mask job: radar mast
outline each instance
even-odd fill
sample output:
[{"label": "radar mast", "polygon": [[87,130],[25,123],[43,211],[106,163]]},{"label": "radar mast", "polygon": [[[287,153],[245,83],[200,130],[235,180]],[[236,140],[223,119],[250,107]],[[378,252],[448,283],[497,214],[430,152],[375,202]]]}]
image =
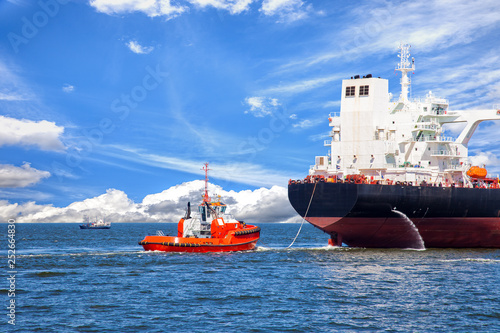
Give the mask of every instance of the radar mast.
[{"label": "radar mast", "polygon": [[409,59],[410,55],[410,51],[409,50],[411,46],[407,44],[400,43],[399,50],[400,48],[400,54],[397,56],[400,58],[400,62],[395,70],[401,71],[402,75],[401,82],[400,80],[401,85],[401,89],[400,100],[405,103],[408,101],[408,94],[409,86],[411,85],[411,81],[408,76],[408,72],[415,70],[414,58],[412,58],[411,63],[411,68]]},{"label": "radar mast", "polygon": [[208,167],[209,163],[205,163],[203,169],[205,172],[205,192],[203,198],[203,202],[210,203],[211,201],[211,199],[208,194],[208,170],[210,170]]}]

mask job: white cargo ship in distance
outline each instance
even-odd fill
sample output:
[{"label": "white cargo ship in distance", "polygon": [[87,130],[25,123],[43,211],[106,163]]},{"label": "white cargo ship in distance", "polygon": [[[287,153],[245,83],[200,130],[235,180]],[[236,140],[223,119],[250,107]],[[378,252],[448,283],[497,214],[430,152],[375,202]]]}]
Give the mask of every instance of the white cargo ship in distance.
[{"label": "white cargo ship in distance", "polygon": [[[485,168],[471,166],[468,156],[468,142],[480,123],[487,120],[500,120],[500,109],[464,110],[450,110],[448,100],[434,96],[430,91],[423,99],[409,99],[410,78],[408,74],[416,70],[414,59],[410,59],[409,45],[400,45],[399,63],[395,69],[401,72],[401,93],[395,101],[389,91],[389,81],[369,74],[362,77],[356,75],[342,82],[341,110],[338,115],[330,115],[331,139],[324,142],[330,150],[327,156],[317,156],[305,180],[291,180],[289,186],[289,199],[296,211],[308,221],[331,235],[331,244],[368,247],[413,247],[422,240],[426,247],[500,247],[500,194],[497,178],[488,177]],[[445,135],[443,125],[462,123],[466,125],[456,139]]]}]

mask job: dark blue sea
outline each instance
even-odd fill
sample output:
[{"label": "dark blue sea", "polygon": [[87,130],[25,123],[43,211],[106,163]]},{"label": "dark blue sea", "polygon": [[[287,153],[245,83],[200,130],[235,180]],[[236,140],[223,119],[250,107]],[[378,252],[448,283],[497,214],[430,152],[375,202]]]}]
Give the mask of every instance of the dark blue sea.
[{"label": "dark blue sea", "polygon": [[[12,332],[500,332],[500,249],[457,249],[395,250],[326,247],[328,236],[308,224],[304,225],[294,245],[288,249],[301,224],[260,224],[262,231],[257,250],[248,252],[205,254],[185,254],[146,252],[136,243],[146,235],[160,229],[169,234],[175,234],[176,224],[114,223],[110,230],[80,230],[77,224],[19,224],[15,225],[15,289],[13,297],[9,281],[4,277],[1,292],[3,296],[1,332]],[[5,277],[9,277],[7,224],[2,224],[2,257]],[[8,323],[10,299],[15,299],[15,326]]]}]

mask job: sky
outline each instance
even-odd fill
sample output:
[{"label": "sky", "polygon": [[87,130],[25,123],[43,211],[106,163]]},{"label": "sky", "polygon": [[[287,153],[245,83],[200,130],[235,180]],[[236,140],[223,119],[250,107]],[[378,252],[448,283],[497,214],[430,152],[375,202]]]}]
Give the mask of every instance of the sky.
[{"label": "sky", "polygon": [[[0,4],[0,219],[16,218],[18,222],[80,222],[83,214],[107,216],[113,222],[178,222],[188,201],[199,202],[204,184],[203,163],[210,162],[210,189],[224,198],[237,218],[250,222],[272,222],[299,221],[287,198],[287,180],[305,177],[315,156],[328,154],[322,142],[329,137],[328,115],[340,111],[341,81],[357,74],[372,74],[389,80],[390,90],[396,97],[400,92],[399,78],[395,71],[399,43],[408,43],[417,68],[412,76],[411,97],[424,97],[428,91],[448,99],[452,110],[500,108],[500,9],[496,0],[470,1],[354,1],[266,0],[2,0]],[[474,164],[485,164],[492,175],[500,174],[499,122],[482,122],[469,144],[469,154]],[[449,135],[459,136],[455,128],[448,128]]]}]

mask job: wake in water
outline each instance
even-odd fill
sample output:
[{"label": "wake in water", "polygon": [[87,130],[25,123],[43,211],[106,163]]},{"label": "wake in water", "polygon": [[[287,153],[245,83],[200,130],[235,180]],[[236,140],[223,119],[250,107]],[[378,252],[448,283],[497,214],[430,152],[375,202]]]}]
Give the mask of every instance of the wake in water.
[{"label": "wake in water", "polygon": [[403,220],[407,223],[409,227],[409,231],[411,234],[414,241],[414,243],[413,244],[409,244],[409,248],[420,250],[426,250],[425,245],[423,240],[418,230],[413,222],[403,213],[395,209],[391,211],[402,217]]},{"label": "wake in water", "polygon": [[358,249],[360,248],[343,247],[327,245],[322,246],[300,247],[289,248],[291,247],[279,247],[263,246],[259,246],[253,251],[262,252],[268,252],[270,251],[275,252],[279,252],[302,251],[323,251],[327,252],[332,251],[349,251],[354,249]]}]

